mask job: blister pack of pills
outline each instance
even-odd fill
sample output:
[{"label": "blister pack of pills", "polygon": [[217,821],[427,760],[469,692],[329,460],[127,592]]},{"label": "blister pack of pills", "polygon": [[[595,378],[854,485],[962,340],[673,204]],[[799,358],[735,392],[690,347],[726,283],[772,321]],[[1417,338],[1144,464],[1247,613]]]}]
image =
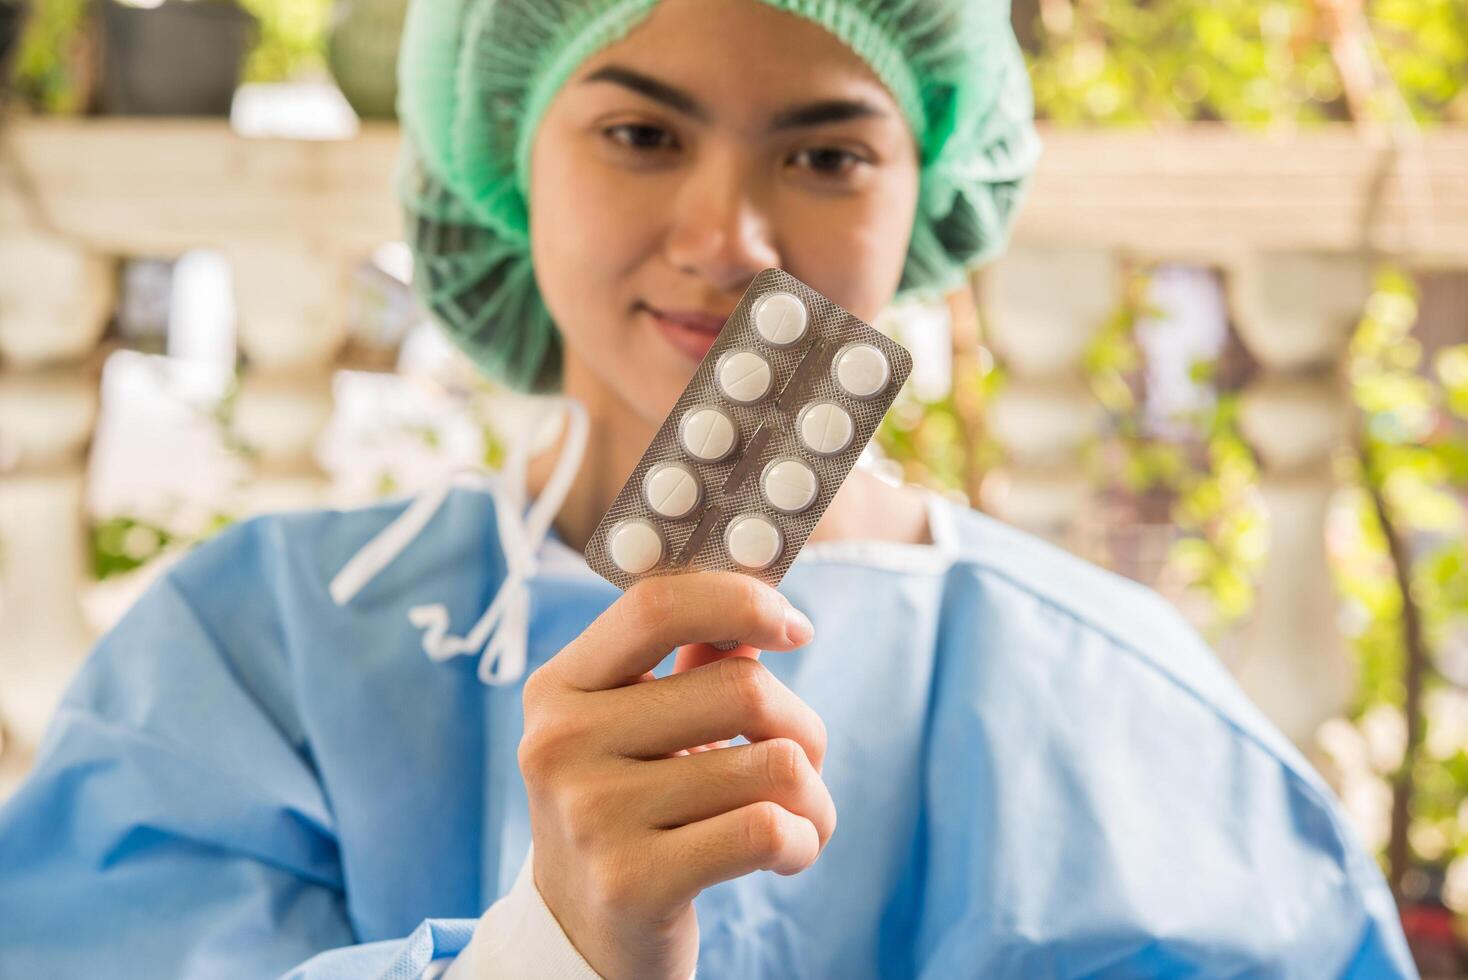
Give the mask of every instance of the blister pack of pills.
[{"label": "blister pack of pills", "polygon": [[777,586],[877,428],[910,373],[913,359],[906,349],[781,269],[766,269],[755,278],[589,540],[584,556],[592,569],[623,589],[651,575],[710,570],[739,571]]}]

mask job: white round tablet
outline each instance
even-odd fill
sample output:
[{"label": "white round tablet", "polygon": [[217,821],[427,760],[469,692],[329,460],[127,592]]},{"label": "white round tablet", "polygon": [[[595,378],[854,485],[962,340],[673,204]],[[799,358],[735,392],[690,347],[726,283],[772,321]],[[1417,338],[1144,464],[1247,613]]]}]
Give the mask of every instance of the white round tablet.
[{"label": "white round tablet", "polygon": [[838,385],[850,395],[859,398],[869,398],[883,390],[888,384],[890,373],[888,360],[880,349],[870,344],[857,343],[842,349],[833,361],[833,368]]},{"label": "white round tablet", "polygon": [[639,574],[652,568],[662,557],[663,541],[656,529],[646,520],[633,518],[622,521],[613,528],[608,536],[608,550],[612,560],[621,570],[630,574]]},{"label": "white round tablet", "polygon": [[765,497],[774,508],[787,513],[798,513],[809,507],[816,497],[818,486],[815,474],[809,466],[797,459],[784,458],[771,461],[762,474],[762,486]]},{"label": "white round tablet", "polygon": [[762,516],[750,514],[736,517],[728,526],[725,536],[726,549],[733,560],[747,569],[760,570],[772,564],[780,554],[782,543],[781,533],[770,520]]},{"label": "white round tablet", "polygon": [[808,324],[808,311],[799,298],[788,292],[777,292],[761,297],[752,310],[755,327],[760,336],[772,346],[784,347],[794,344],[805,335]]},{"label": "white round tablet", "polygon": [[801,441],[809,450],[822,455],[833,455],[847,448],[853,438],[854,428],[851,416],[840,406],[830,402],[817,402],[806,407],[800,414],[797,422]]},{"label": "white round tablet", "polygon": [[726,396],[737,403],[746,404],[756,402],[769,392],[772,381],[772,370],[765,358],[750,350],[728,351],[720,358],[716,373],[719,387]]},{"label": "white round tablet", "polygon": [[731,419],[722,411],[709,407],[698,407],[687,412],[680,425],[680,439],[685,450],[694,458],[704,462],[714,462],[724,459],[733,448],[736,440],[736,429]]},{"label": "white round tablet", "polygon": [[685,465],[676,462],[658,464],[649,469],[644,481],[644,496],[649,506],[660,516],[671,519],[678,519],[690,513],[698,502],[701,495],[700,483],[694,473]]}]

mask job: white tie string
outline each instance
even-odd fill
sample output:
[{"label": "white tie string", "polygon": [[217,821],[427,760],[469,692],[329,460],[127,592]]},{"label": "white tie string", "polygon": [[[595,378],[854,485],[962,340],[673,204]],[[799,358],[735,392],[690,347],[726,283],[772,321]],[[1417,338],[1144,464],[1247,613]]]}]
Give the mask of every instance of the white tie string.
[{"label": "white tie string", "polygon": [[[516,442],[498,480],[479,482],[494,499],[500,541],[506,563],[506,575],[490,604],[465,637],[449,634],[450,618],[446,606],[440,603],[413,606],[408,613],[409,622],[423,632],[422,647],[429,658],[438,662],[484,650],[477,672],[481,682],[498,685],[511,683],[523,675],[528,659],[530,599],[528,583],[538,569],[537,554],[578,472],[586,446],[588,423],[584,407],[573,398],[558,396],[550,399],[566,410],[566,432],[563,446],[548,484],[526,514],[527,473],[531,439]],[[404,513],[354,556],[331,583],[331,595],[338,605],[344,605],[403,550],[424,529],[448,495],[453,479],[420,495]]]}]

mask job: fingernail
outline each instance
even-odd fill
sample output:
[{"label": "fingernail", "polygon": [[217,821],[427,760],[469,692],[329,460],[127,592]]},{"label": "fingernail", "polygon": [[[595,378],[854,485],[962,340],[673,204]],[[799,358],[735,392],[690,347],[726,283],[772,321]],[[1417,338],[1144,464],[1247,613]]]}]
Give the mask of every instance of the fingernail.
[{"label": "fingernail", "polygon": [[787,600],[785,606],[785,626],[787,641],[796,644],[803,644],[807,642],[813,637],[814,629],[810,620],[799,610],[792,605]]}]

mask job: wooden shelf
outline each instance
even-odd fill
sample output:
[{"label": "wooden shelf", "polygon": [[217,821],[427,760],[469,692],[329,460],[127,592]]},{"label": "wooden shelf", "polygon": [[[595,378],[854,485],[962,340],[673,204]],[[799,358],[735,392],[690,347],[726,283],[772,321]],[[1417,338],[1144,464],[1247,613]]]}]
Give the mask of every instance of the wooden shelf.
[{"label": "wooden shelf", "polygon": [[[1428,265],[1468,265],[1468,129],[1427,132],[1406,150],[1370,144],[1346,127],[1331,127],[1280,137],[1246,134],[1220,126],[1203,125],[1156,131],[1044,130],[1045,152],[1015,235],[1022,244],[1111,248],[1150,257],[1224,261],[1244,251],[1356,252],[1367,249],[1406,255]],[[365,249],[400,235],[401,219],[390,187],[400,138],[393,125],[368,125],[354,139],[316,142],[241,138],[222,121],[21,118],[0,131],[4,167],[20,177],[0,184],[0,227],[33,221],[17,196],[16,185],[33,187],[36,213],[58,233],[114,255],[166,254],[227,239],[289,239],[334,250]]]},{"label": "wooden shelf", "polygon": [[1332,127],[1281,138],[1246,134],[1218,126],[1193,126],[1156,132],[1045,132],[1046,152],[1016,234],[1024,242],[1119,249],[1151,257],[1226,260],[1248,251],[1358,252],[1371,250],[1408,256],[1425,265],[1468,265],[1468,129],[1428,132],[1406,150],[1370,145],[1348,128]]},{"label": "wooden shelf", "polygon": [[350,140],[310,141],[242,138],[220,120],[87,120],[25,119],[12,122],[0,135],[6,146],[0,162],[19,177],[20,188],[31,188],[34,206],[26,208],[14,178],[0,182],[0,227],[34,224],[103,252],[119,255],[170,255],[191,248],[230,242],[286,239],[328,252],[364,251],[401,236],[401,216],[390,186],[400,140],[395,126],[366,126]]}]

